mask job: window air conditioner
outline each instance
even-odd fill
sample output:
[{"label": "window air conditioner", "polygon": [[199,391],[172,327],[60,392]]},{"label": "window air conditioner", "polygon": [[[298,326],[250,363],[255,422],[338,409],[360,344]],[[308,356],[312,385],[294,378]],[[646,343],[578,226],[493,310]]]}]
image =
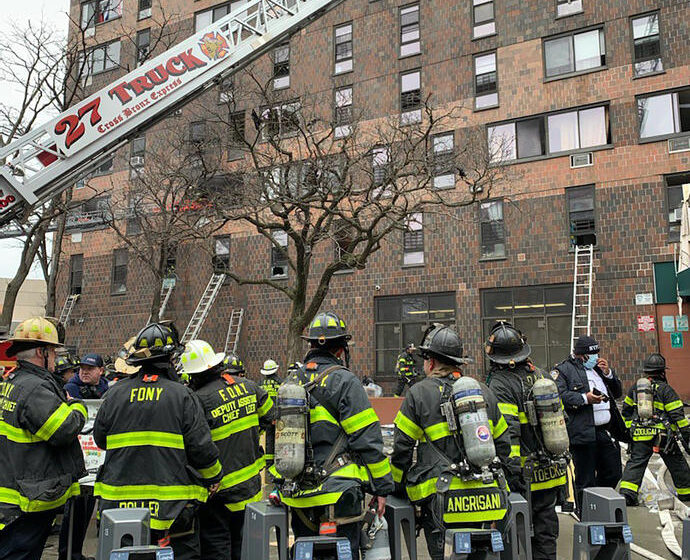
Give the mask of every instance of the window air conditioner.
[{"label": "window air conditioner", "polygon": [[668,149],[669,153],[675,153],[679,152],[690,151],[690,136],[685,136],[687,137],[674,138],[668,139]]},{"label": "window air conditioner", "polygon": [[591,166],[593,165],[593,154],[591,151],[586,153],[571,154],[570,159],[570,168],[577,168]]},{"label": "window air conditioner", "polygon": [[147,9],[140,10],[138,15],[138,19],[140,20],[151,16],[151,8],[145,8]]},{"label": "window air conditioner", "polygon": [[130,166],[133,167],[141,167],[143,166],[145,161],[143,156],[134,156],[130,158]]}]

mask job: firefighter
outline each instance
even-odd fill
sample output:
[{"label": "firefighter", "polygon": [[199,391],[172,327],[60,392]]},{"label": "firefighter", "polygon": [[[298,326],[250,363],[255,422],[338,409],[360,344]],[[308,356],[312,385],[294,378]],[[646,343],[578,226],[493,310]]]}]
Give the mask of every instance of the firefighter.
[{"label": "firefighter", "polygon": [[397,384],[394,395],[396,397],[402,396],[406,386],[411,387],[416,381],[415,361],[414,360],[413,353],[415,350],[414,344],[410,342],[402,353],[398,357],[396,363]]},{"label": "firefighter", "polygon": [[[531,495],[530,500],[532,522],[534,529],[532,540],[533,560],[555,560],[559,527],[556,508],[560,490],[566,483],[565,469],[555,461],[550,460],[550,454],[545,447],[540,435],[528,422],[526,402],[533,399],[532,387],[537,379],[551,378],[547,374],[533,365],[529,359],[531,350],[519,331],[508,323],[499,322],[492,330],[485,347],[490,363],[487,384],[496,396],[499,408],[508,425],[513,451],[519,450],[521,465],[528,465],[527,474],[531,471],[530,482]],[[525,479],[511,483],[511,489],[527,496]]]},{"label": "firefighter", "polygon": [[[373,494],[379,516],[385,512],[385,498],[393,489],[389,460],[383,455],[383,441],[379,421],[358,378],[348,368],[349,357],[348,342],[351,338],[347,331],[345,322],[332,312],[320,312],[313,320],[304,339],[308,341],[311,347],[304,360],[305,366],[296,373],[302,384],[318,379],[317,385],[310,394],[310,436],[315,467],[326,473],[315,480],[302,480],[298,490],[289,496],[278,492],[271,493],[271,499],[275,504],[281,500],[292,509],[292,528],[296,538],[319,534],[320,523],[336,523],[336,535],[347,537],[350,542],[353,560],[359,559],[361,521],[346,518],[362,518],[364,491]],[[274,476],[279,476],[274,465],[271,470]]]},{"label": "firefighter", "polygon": [[79,400],[68,399],[54,375],[56,349],[61,345],[56,326],[46,318],[38,317],[21,322],[8,342],[7,355],[17,357],[18,367],[0,382],[0,558],[36,560],[40,558],[55,517],[69,498],[80,493],[78,479],[86,474],[82,452],[77,438],[87,418],[86,408]]},{"label": "firefighter", "polygon": [[55,362],[55,368],[53,373],[59,384],[64,387],[69,380],[74,376],[79,367],[78,361],[69,354],[64,354],[60,356],[57,356]]},{"label": "firefighter", "polygon": [[[264,389],[275,403],[277,392],[282,380],[277,374],[279,367],[275,360],[269,359],[264,362],[263,367],[260,371],[262,378],[258,384]],[[269,467],[273,464],[274,458],[274,443],[275,427],[271,422],[266,430],[266,466]]]},{"label": "firefighter", "polygon": [[241,377],[246,378],[246,373],[243,362],[237,354],[230,352],[225,357],[223,362],[226,372]]},{"label": "firefighter", "polygon": [[690,502],[690,469],[674,436],[682,438],[686,444],[690,441],[690,425],[684,414],[683,403],[677,393],[668,383],[666,377],[666,360],[661,354],[653,353],[643,361],[643,372],[651,384],[652,416],[647,423],[641,422],[638,407],[637,384],[631,387],[625,399],[622,414],[626,424],[631,430],[632,440],[629,457],[620,484],[620,491],[624,496],[628,505],[637,505],[639,488],[648,462],[655,450],[659,452],[670,473],[679,498],[682,502]]},{"label": "firefighter", "polygon": [[[429,554],[433,560],[443,560],[444,529],[448,524],[466,526],[503,519],[507,511],[507,493],[501,471],[492,481],[468,480],[455,475],[445,497],[438,494],[437,484],[440,475],[454,468],[463,461],[466,443],[455,439],[441,410],[442,397],[450,394],[454,382],[462,376],[460,366],[466,362],[460,337],[454,329],[437,323],[428,328],[418,351],[424,359],[425,378],[410,389],[395,420],[394,445],[391,464],[397,488],[404,487],[410,500],[422,509],[421,525],[424,530]],[[499,409],[494,395],[484,384],[478,384],[482,391],[497,456],[504,463],[513,465],[509,475],[511,480],[519,472],[517,451],[511,456],[511,445],[508,426]],[[461,499],[469,495],[475,498],[471,501]],[[417,445],[416,461],[412,460]]]},{"label": "firefighter", "polygon": [[201,558],[224,560],[240,560],[245,505],[259,500],[262,496],[260,474],[265,462],[259,442],[259,433],[271,424],[273,416],[273,401],[266,391],[250,380],[223,372],[225,354],[215,353],[210,345],[201,339],[188,342],[181,358],[182,370],[190,375],[189,386],[201,400],[211,432],[212,438],[219,450],[222,467],[222,478],[217,493],[199,508]]},{"label": "firefighter", "polygon": [[97,446],[107,451],[105,461],[98,474],[94,490],[95,495],[100,497],[100,510],[124,507],[141,507],[150,509],[151,542],[171,545],[176,559],[200,559],[200,546],[196,511],[199,504],[205,502],[220,480],[222,473],[218,450],[213,442],[203,409],[197,396],[179,382],[173,363],[182,350],[176,330],[169,325],[153,322],[138,333],[132,354],[126,359],[129,365],[142,367],[137,373],[121,380],[109,389],[96,416],[93,434]]}]

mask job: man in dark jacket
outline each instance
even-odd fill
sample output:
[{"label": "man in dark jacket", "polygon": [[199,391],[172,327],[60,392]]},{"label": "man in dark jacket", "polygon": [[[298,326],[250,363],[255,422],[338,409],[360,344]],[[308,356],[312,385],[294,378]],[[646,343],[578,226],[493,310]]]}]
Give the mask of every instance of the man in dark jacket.
[{"label": "man in dark jacket", "polygon": [[[275,402],[277,397],[278,390],[283,380],[278,374],[279,366],[273,359],[267,359],[260,371],[262,377],[259,382],[259,386],[266,391],[269,397]],[[267,469],[274,463],[274,444],[275,430],[272,423],[267,427],[266,434],[266,452],[265,456]]]},{"label": "man in dark jacket", "polygon": [[105,369],[102,357],[98,354],[86,354],[81,359],[79,363],[79,371],[65,384],[65,391],[71,396],[75,398],[88,399],[100,399],[108,388],[108,383],[103,374]]},{"label": "man in dark jacket", "polygon": [[632,441],[630,445],[630,457],[627,461],[620,486],[620,491],[624,496],[628,505],[637,505],[637,495],[649,460],[655,451],[659,453],[670,473],[679,498],[682,502],[690,502],[690,468],[678,444],[674,439],[673,432],[687,444],[690,440],[690,424],[684,414],[683,402],[673,388],[667,383],[665,358],[661,354],[653,353],[644,360],[643,367],[644,376],[649,379],[651,386],[652,417],[642,420],[638,412],[638,392],[635,384],[631,387],[625,399],[622,414],[626,424],[632,433]]},{"label": "man in dark jacket", "polygon": [[0,382],[0,512],[0,558],[15,560],[39,560],[54,519],[69,498],[79,494],[78,479],[86,474],[83,457],[77,437],[87,418],[86,408],[78,400],[68,400],[53,374],[56,348],[61,345],[55,325],[43,317],[28,319],[19,325],[9,342],[8,355],[17,357],[18,367]]},{"label": "man in dark jacket", "polygon": [[223,372],[225,354],[214,352],[210,344],[202,340],[192,340],[187,345],[181,359],[182,371],[190,375],[189,386],[201,400],[211,432],[212,438],[219,450],[222,467],[222,478],[216,494],[199,508],[200,525],[201,557],[205,559],[226,560],[240,560],[241,555],[245,508],[247,504],[261,500],[261,474],[265,461],[259,442],[260,430],[264,430],[271,424],[273,417],[273,400],[264,390],[251,380]]},{"label": "man in dark jacket", "polygon": [[135,506],[150,509],[151,543],[170,543],[177,560],[200,559],[200,548],[197,509],[215,489],[222,476],[218,450],[213,442],[203,409],[197,396],[179,382],[173,362],[182,350],[176,331],[170,324],[154,323],[144,328],[137,336],[128,364],[142,367],[137,373],[118,382],[109,389],[97,414],[93,434],[96,445],[107,451],[105,461],[99,472],[94,490],[95,495],[100,497],[100,510]]},{"label": "man in dark jacket", "polygon": [[[316,468],[323,468],[329,473],[325,477],[300,483],[298,491],[271,495],[273,502],[280,500],[292,509],[292,528],[296,537],[319,535],[320,522],[338,521],[360,515],[363,510],[364,492],[372,493],[379,516],[385,512],[385,497],[394,489],[389,461],[383,453],[383,441],[379,421],[358,378],[346,367],[349,360],[348,342],[350,338],[344,321],[333,312],[321,312],[314,318],[305,337],[311,347],[305,358],[305,366],[296,375],[299,382],[319,380],[311,393],[310,427],[314,461]],[[359,559],[359,549],[361,522],[337,523],[337,535],[349,538],[353,560]],[[281,483],[275,463],[271,469],[271,474],[278,478],[277,485]],[[339,445],[330,464],[325,463],[334,451],[334,445]]]},{"label": "man in dark jacket", "polygon": [[[501,322],[492,329],[485,348],[491,364],[487,380],[488,387],[496,394],[499,409],[507,421],[512,444],[518,446],[522,466],[529,462],[532,467],[530,479],[531,499],[531,513],[534,535],[531,540],[534,560],[555,560],[557,556],[557,544],[559,525],[556,508],[559,491],[566,483],[565,461],[563,457],[553,457],[543,445],[541,434],[528,422],[526,406],[528,399],[533,401],[532,388],[536,381],[548,375],[533,365],[529,359],[531,349],[518,330],[508,323]],[[519,481],[516,488],[511,483],[511,489],[526,495],[525,482]]]},{"label": "man in dark jacket", "polygon": [[568,415],[567,426],[570,439],[570,449],[575,469],[575,480],[577,507],[581,507],[582,493],[585,488],[599,486],[615,488],[621,477],[621,466],[620,447],[610,432],[616,431],[620,415],[613,399],[622,397],[622,385],[607,361],[599,357],[600,347],[597,341],[592,337],[582,335],[576,340],[572,355],[558,365],[551,373],[557,384],[563,404]]},{"label": "man in dark jacket", "polygon": [[[427,377],[412,387],[408,392],[395,421],[394,446],[391,462],[394,481],[399,489],[404,487],[410,500],[422,508],[421,524],[424,530],[429,554],[433,560],[443,560],[444,529],[449,525],[474,526],[478,523],[492,523],[505,517],[507,510],[507,492],[505,488],[505,478],[498,477],[486,482],[480,479],[473,480],[452,469],[460,465],[466,457],[441,410],[442,401],[451,396],[452,385],[461,376],[460,367],[465,361],[461,339],[454,329],[437,323],[428,329],[419,348],[424,360],[424,372]],[[519,473],[519,449],[513,452],[507,425],[500,411],[495,397],[489,388],[480,384],[491,432],[485,434],[487,439],[492,436],[498,458],[505,464],[511,464],[510,478]],[[452,473],[452,480],[443,505],[436,501],[444,498],[439,495],[437,485],[440,475]],[[441,505],[442,519],[437,515]]]}]

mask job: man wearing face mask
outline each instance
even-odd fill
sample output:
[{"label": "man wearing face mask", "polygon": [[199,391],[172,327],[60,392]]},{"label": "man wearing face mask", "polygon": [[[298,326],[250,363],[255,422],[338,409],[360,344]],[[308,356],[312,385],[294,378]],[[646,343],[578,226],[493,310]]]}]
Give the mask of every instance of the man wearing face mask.
[{"label": "man wearing face mask", "polygon": [[622,385],[607,361],[599,356],[600,348],[598,342],[590,336],[580,336],[576,341],[572,355],[558,365],[551,373],[558,386],[563,404],[568,415],[567,426],[570,439],[570,449],[575,469],[575,481],[577,505],[581,507],[582,493],[585,488],[597,486],[615,487],[621,478],[621,467],[620,448],[616,440],[621,439],[620,428],[622,421],[614,400],[622,396]]}]

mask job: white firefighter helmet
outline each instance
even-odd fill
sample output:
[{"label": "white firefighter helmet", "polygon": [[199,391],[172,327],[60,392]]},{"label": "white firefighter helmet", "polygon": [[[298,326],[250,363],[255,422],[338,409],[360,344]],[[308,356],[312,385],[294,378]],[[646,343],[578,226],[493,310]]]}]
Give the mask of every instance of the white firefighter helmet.
[{"label": "white firefighter helmet", "polygon": [[180,359],[182,373],[186,373],[191,375],[205,372],[210,370],[222,363],[225,357],[225,353],[216,353],[208,342],[201,340],[192,340],[186,344],[185,350]]},{"label": "white firefighter helmet", "polygon": [[263,366],[260,370],[262,375],[269,376],[274,374],[279,370],[279,366],[273,359],[269,359],[264,362]]}]

